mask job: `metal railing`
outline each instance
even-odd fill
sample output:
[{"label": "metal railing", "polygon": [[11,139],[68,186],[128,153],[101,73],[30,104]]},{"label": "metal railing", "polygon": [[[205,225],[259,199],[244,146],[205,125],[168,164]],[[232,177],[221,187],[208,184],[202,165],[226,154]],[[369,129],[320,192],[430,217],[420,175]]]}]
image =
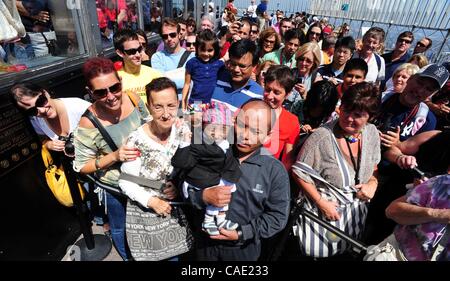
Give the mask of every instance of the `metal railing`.
[{"label": "metal railing", "polygon": [[[429,37],[433,40],[433,48],[429,50],[431,61],[436,62],[450,61],[450,46],[449,42],[450,34],[450,0],[394,0],[388,1],[374,0],[370,1],[362,0],[292,0],[290,1],[269,1],[268,10],[270,14],[278,9],[282,10],[288,15],[298,12],[304,11],[310,14],[329,18],[329,22],[337,27],[345,22],[350,23],[351,29],[350,35],[356,38],[362,38],[361,27],[376,26],[384,28],[387,34],[385,44],[388,49],[393,47],[397,37],[402,31],[411,30],[414,34],[416,39],[419,40],[424,36]],[[246,9],[250,5],[250,0],[235,0],[234,5],[241,11]],[[348,4],[348,9],[343,9],[343,4]]]}]

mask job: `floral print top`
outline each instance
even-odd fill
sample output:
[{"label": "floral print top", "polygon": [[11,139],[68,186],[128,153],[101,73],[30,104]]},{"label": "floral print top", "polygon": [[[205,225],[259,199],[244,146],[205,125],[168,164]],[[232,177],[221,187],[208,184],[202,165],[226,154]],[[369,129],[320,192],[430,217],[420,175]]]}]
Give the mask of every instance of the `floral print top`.
[{"label": "floral print top", "polygon": [[[446,231],[450,231],[448,224],[430,222],[417,225],[398,225],[394,231],[395,236],[405,257],[410,261],[425,261],[430,260],[440,240]],[[438,209],[450,209],[450,175],[442,175],[433,178],[410,190],[407,194],[407,202],[419,206]],[[447,240],[446,249],[436,259],[448,261],[450,256],[450,242]]]},{"label": "floral print top", "polygon": [[[186,136],[190,134],[189,129],[185,123],[179,127],[173,124],[168,142],[164,145],[157,142],[148,136],[144,129],[145,125],[140,127],[135,131],[131,133],[127,141],[127,145],[131,147],[135,147],[140,151],[141,155],[133,161],[123,163],[121,167],[121,171],[131,175],[137,176],[152,180],[165,181],[167,176],[172,172],[173,168],[171,164],[171,158],[175,153],[179,146],[181,141],[185,140]],[[136,201],[143,206],[147,206],[148,201],[150,197],[155,196],[161,197],[162,195],[158,192],[149,188],[145,188],[135,183],[126,180],[120,179],[118,184],[122,190],[131,200]]]}]

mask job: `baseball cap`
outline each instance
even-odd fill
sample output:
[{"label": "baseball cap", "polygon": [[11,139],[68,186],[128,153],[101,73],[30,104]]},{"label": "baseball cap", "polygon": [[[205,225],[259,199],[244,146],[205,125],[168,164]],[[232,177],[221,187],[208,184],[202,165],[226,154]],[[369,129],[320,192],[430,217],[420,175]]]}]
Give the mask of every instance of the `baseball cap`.
[{"label": "baseball cap", "polygon": [[431,78],[436,81],[439,85],[439,89],[441,89],[446,83],[449,78],[449,73],[445,67],[441,65],[435,64],[431,64],[429,65],[424,67],[416,74],[420,77],[426,77]]}]

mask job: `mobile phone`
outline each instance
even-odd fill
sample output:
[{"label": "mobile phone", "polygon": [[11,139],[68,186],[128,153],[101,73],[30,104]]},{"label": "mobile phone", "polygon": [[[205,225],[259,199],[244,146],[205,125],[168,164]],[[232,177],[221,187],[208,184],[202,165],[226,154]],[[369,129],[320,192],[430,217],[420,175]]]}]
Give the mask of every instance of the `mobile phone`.
[{"label": "mobile phone", "polygon": [[303,84],[304,80],[304,78],[302,77],[297,77],[296,82],[297,83]]}]

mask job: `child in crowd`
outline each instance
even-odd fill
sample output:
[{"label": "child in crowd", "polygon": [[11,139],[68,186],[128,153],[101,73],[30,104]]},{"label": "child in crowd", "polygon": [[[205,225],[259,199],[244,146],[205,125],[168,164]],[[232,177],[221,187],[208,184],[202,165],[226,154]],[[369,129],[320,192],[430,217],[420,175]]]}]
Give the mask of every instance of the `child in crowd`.
[{"label": "child in crowd", "polygon": [[[196,56],[188,61],[186,65],[186,70],[185,83],[182,92],[182,109],[185,111],[192,108],[191,104],[198,103],[196,104],[202,103],[206,104],[210,102],[217,80],[219,70],[224,66],[224,62],[219,59],[220,49],[218,40],[215,34],[210,30],[204,30],[199,33],[196,39]],[[190,96],[189,95],[191,80],[194,82]]]},{"label": "child in crowd", "polygon": [[[203,141],[198,145],[195,137],[191,144],[182,142],[172,159],[172,165],[174,168],[174,176],[184,181],[183,184],[183,192],[185,197],[188,198],[188,190],[192,188],[197,190],[219,185],[232,186],[231,192],[236,191],[236,184],[241,176],[241,172],[239,166],[239,162],[233,155],[227,137],[232,126],[232,113],[227,106],[221,103],[211,103],[203,108],[202,122],[203,130]],[[221,208],[210,205],[207,205],[204,220],[202,227],[209,235],[219,235],[219,228],[223,228],[229,230],[234,230],[238,228],[238,224],[226,219],[226,212],[228,209],[228,205]]]}]

